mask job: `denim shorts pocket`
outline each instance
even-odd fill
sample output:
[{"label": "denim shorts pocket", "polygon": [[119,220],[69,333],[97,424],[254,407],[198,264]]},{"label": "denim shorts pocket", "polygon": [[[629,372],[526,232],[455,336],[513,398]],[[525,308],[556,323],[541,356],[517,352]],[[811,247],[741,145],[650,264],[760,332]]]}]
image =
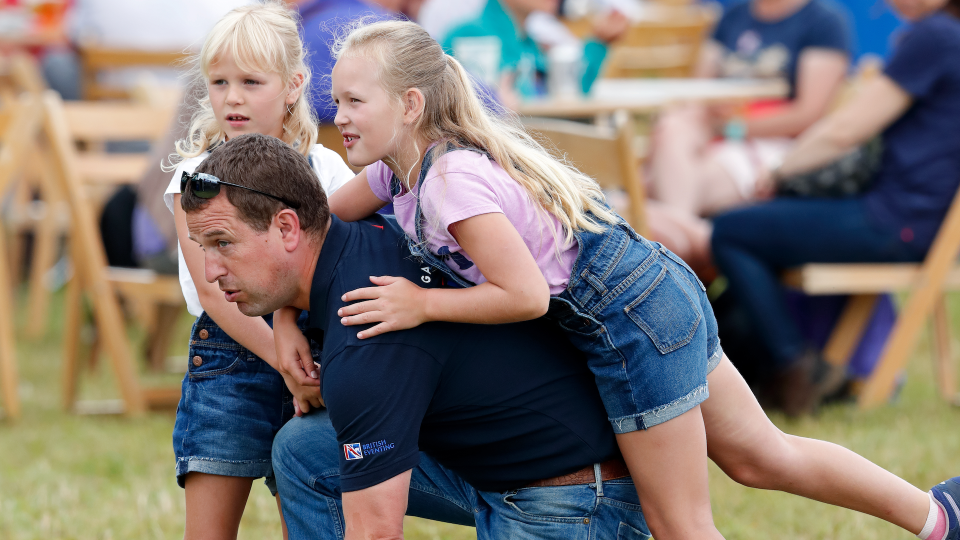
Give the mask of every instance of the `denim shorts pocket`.
[{"label": "denim shorts pocket", "polygon": [[655,280],[638,298],[624,308],[626,315],[632,320],[647,334],[661,354],[666,354],[684,346],[692,340],[702,317],[701,312],[678,281],[676,277],[665,264]]},{"label": "denim shorts pocket", "polygon": [[191,346],[189,350],[188,363],[188,374],[190,379],[207,378],[231,373],[245,363],[256,357],[240,345],[231,346],[223,344],[212,343],[205,346]]},{"label": "denim shorts pocket", "polygon": [[626,523],[620,522],[617,533],[617,540],[646,540],[651,538],[651,536],[642,532]]},{"label": "denim shorts pocket", "polygon": [[562,487],[528,488],[504,493],[502,499],[503,503],[514,510],[523,518],[529,521],[541,521],[559,523],[582,523],[585,518],[589,518],[593,513],[578,502],[582,497],[578,489],[576,494],[572,494],[569,488],[581,488],[581,486]]},{"label": "denim shorts pocket", "polygon": [[666,256],[683,268],[685,269],[691,279],[699,286],[702,291],[706,292],[706,288],[705,286],[696,274],[685,261],[684,261],[677,255],[661,245],[659,252]]}]

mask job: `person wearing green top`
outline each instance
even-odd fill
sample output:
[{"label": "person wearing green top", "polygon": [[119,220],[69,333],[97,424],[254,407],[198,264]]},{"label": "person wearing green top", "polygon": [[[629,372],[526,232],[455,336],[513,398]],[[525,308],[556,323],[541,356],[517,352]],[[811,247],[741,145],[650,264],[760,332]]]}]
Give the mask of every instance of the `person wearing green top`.
[{"label": "person wearing green top", "polygon": [[[543,50],[525,31],[524,24],[528,16],[535,11],[557,13],[559,0],[488,0],[479,16],[449,32],[442,44],[447,53],[456,57],[483,82],[500,88],[500,97],[508,107],[513,99],[531,97],[543,93],[543,80],[548,68],[547,58]],[[584,92],[588,91],[598,76],[607,51],[607,45],[622,35],[629,23],[624,15],[615,10],[595,21],[594,35],[583,42],[583,71],[581,85]],[[489,66],[499,56],[498,76],[491,80]]]}]

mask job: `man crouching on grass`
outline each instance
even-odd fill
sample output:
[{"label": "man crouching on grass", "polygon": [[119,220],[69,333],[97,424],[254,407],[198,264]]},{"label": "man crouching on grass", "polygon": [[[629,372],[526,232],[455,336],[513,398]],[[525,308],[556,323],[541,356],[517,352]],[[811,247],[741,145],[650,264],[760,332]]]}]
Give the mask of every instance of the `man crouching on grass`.
[{"label": "man crouching on grass", "polygon": [[[181,200],[190,233],[205,251],[205,273],[246,316],[261,316],[287,305],[309,311],[308,336],[323,345],[322,392],[328,408],[288,422],[275,439],[273,461],[290,538],[401,538],[404,514],[476,526],[478,538],[646,538],[650,536],[635,492],[584,359],[552,324],[539,320],[507,325],[470,325],[436,322],[359,341],[354,328],[341,325],[337,312],[342,294],[367,284],[370,275],[401,276],[432,288],[442,280],[410,255],[401,228],[381,215],[346,224],[330,214],[327,202],[305,158],[277,139],[253,134],[235,138],[214,151],[185,185]],[[318,397],[294,382],[306,378],[299,365],[285,366],[288,383],[299,401],[316,404]]]}]

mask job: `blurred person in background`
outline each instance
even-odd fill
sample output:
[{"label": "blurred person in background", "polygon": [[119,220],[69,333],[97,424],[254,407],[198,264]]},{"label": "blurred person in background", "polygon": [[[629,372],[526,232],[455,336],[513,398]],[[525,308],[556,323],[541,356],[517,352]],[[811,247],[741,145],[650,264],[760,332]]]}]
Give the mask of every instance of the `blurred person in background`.
[{"label": "blurred person in background", "polygon": [[709,223],[699,217],[708,216],[754,199],[755,185],[762,171],[779,164],[795,137],[825,115],[835,100],[850,66],[852,39],[847,14],[829,0],[746,0],[727,6],[710,40],[704,46],[696,72],[697,77],[784,79],[790,87],[787,99],[757,102],[745,107],[688,105],[666,110],[655,127],[649,172],[651,186],[650,221],[654,236],[699,270],[709,263]]},{"label": "blurred person in background", "polygon": [[449,31],[477,17],[482,11],[486,4],[486,0],[458,0],[454,2],[447,0],[424,0],[416,21],[436,40],[442,43]]},{"label": "blurred person in background", "polygon": [[[521,99],[542,95],[545,91],[544,81],[549,66],[542,48],[529,34],[524,24],[534,12],[558,13],[560,0],[487,0],[482,12],[474,19],[452,30],[441,42],[447,53],[457,58],[485,87],[498,89],[498,97],[506,107],[516,109]],[[582,91],[588,91],[598,76],[607,51],[607,45],[620,37],[629,27],[628,17],[613,9],[596,19],[592,36],[582,43],[583,74],[581,80]]]},{"label": "blurred person in background", "polygon": [[825,167],[878,135],[884,147],[879,169],[866,189],[857,196],[843,198],[783,197],[720,215],[715,219],[712,240],[713,256],[721,272],[728,278],[731,292],[744,307],[765,346],[771,351],[775,374],[773,388],[784,404],[811,406],[811,399],[827,389],[814,387],[814,372],[824,363],[817,352],[809,348],[789,314],[779,280],[780,270],[813,262],[836,263],[915,262],[923,260],[960,185],[960,35],[960,0],[889,0],[894,9],[913,24],[899,38],[884,72],[865,82],[856,96],[803,133],[780,165],[761,179],[760,192],[772,192],[780,180]]},{"label": "blurred person in background", "polygon": [[67,22],[72,16],[73,0],[45,0],[41,1],[13,0],[1,0],[0,5],[0,51],[23,50],[34,56],[40,64],[45,81],[50,88],[59,92],[64,99],[79,99],[79,66],[66,34]]},{"label": "blurred person in background", "polygon": [[[77,47],[92,46],[108,49],[172,52],[198,49],[207,33],[224,14],[236,7],[252,3],[257,0],[156,0],[142,1],[92,0],[76,0],[68,28],[70,39]],[[123,86],[133,86],[144,70],[154,74],[163,83],[173,86],[181,86],[178,69],[172,67],[167,69],[151,68],[139,68],[100,75],[104,80]]]},{"label": "blurred person in background", "polygon": [[337,109],[329,97],[329,76],[335,63],[331,52],[331,48],[336,38],[358,20],[385,20],[405,17],[415,21],[425,0],[288,0],[288,4],[297,9],[301,17],[302,37],[305,47],[309,52],[308,60],[315,79],[315,85],[309,97],[321,124],[332,124]]}]

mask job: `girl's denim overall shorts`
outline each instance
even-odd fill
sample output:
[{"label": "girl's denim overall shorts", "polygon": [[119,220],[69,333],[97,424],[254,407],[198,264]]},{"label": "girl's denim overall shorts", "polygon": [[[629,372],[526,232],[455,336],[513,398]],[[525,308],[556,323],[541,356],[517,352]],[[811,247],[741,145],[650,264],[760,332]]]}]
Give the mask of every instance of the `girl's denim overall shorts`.
[{"label": "girl's denim overall shorts", "polygon": [[[645,429],[672,419],[695,407],[708,398],[707,376],[719,363],[723,355],[717,332],[717,323],[704,286],[686,263],[659,243],[650,242],[637,233],[620,217],[615,225],[604,224],[603,232],[576,231],[578,254],[566,290],[551,299],[547,316],[556,320],[565,331],[572,344],[586,355],[614,431],[624,433]],[[445,258],[431,252],[421,240],[424,236],[419,191],[429,169],[440,154],[435,150],[426,152],[415,189],[417,193],[416,238],[409,239],[411,252],[433,267],[443,272],[456,284],[463,287],[475,285],[457,274],[444,262]],[[391,193],[396,197],[403,190],[400,181],[394,176]],[[486,152],[468,147],[456,147],[482,153]],[[443,149],[449,151],[455,148],[448,143]]]},{"label": "girl's denim overall shorts", "polygon": [[[275,496],[276,490],[271,458],[272,443],[277,432],[294,414],[292,398],[280,374],[271,366],[231,338],[205,312],[195,321],[191,335],[188,360],[188,371],[182,382],[182,394],[177,411],[173,437],[178,484],[183,488],[187,473],[194,472],[236,477],[266,478],[266,484]],[[306,321],[305,312],[298,321],[302,327]],[[319,361],[319,350],[313,350],[314,359]],[[267,316],[268,323],[272,323],[272,318]]]}]

